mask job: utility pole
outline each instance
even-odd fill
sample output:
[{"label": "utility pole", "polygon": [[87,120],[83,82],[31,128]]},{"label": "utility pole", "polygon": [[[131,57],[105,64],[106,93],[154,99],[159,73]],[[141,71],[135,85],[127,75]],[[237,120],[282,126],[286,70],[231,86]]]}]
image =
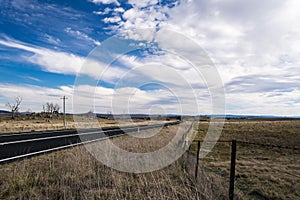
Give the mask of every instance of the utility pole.
[{"label": "utility pole", "polygon": [[64,126],[65,130],[67,126],[66,119],[66,107],[65,103],[67,98],[64,96],[62,96],[64,97],[60,99],[63,99],[63,113],[64,117],[63,115],[64,119]]},{"label": "utility pole", "polygon": [[234,189],[235,173],[236,157],[236,140],[232,140],[231,155],[231,159],[230,176],[230,180],[229,195],[229,199],[232,200],[234,199]]}]

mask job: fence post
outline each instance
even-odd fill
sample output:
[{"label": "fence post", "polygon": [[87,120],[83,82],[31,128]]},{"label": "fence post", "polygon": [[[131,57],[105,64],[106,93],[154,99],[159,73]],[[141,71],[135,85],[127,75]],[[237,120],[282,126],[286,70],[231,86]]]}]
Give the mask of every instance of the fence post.
[{"label": "fence post", "polygon": [[197,181],[198,171],[199,160],[200,150],[200,141],[198,141],[197,154],[196,164],[195,173],[195,178]]},{"label": "fence post", "polygon": [[229,199],[232,200],[233,200],[234,196],[234,189],[235,173],[236,157],[236,140],[232,140],[231,153],[231,161],[230,174],[230,178],[229,195]]},{"label": "fence post", "polygon": [[185,159],[185,168],[188,173],[189,169],[188,166],[189,168],[189,161],[190,155],[189,154],[191,153],[189,153],[191,149],[191,144],[188,149],[185,153],[186,154]]}]

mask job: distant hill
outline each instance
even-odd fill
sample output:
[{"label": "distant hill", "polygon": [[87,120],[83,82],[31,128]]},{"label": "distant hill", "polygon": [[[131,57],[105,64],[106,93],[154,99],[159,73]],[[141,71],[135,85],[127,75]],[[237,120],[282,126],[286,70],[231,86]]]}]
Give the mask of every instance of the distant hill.
[{"label": "distant hill", "polygon": [[154,114],[150,115],[148,114],[115,114],[113,115],[109,114],[105,114],[97,113],[96,115],[97,117],[108,118],[113,118],[111,117],[118,118],[124,118],[141,119],[159,119],[168,118],[172,118],[181,117],[178,115],[174,115]]},{"label": "distant hill", "polygon": [[220,118],[237,119],[296,119],[300,118],[300,116],[282,116],[266,115],[238,115],[230,114],[226,114],[224,115],[199,115],[201,116],[215,118]]},{"label": "distant hill", "polygon": [[0,110],[0,114],[7,114],[11,113],[11,112],[4,110]]}]

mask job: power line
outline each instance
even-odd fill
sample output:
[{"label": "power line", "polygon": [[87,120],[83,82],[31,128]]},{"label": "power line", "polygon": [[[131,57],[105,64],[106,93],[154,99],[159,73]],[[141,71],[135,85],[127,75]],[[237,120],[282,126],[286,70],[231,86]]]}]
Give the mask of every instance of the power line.
[{"label": "power line", "polygon": [[[283,149],[300,150],[300,147],[298,146],[284,146],[278,145],[266,144],[251,142],[237,140],[236,142],[240,144],[256,145],[258,146],[269,147]],[[212,143],[229,143],[233,140],[214,140],[216,141],[210,140],[211,141],[207,140],[208,141],[204,140],[194,140],[194,142],[201,141],[199,142]]]}]

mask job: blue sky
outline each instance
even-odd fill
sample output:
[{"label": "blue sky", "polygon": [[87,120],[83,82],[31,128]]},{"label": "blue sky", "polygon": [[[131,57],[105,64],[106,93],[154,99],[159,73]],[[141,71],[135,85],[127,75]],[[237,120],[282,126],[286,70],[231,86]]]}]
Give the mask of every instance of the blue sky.
[{"label": "blue sky", "polygon": [[[98,6],[91,2],[79,1],[64,1],[62,4],[61,1],[1,1],[1,38],[5,41],[13,41],[17,43],[22,43],[28,47],[43,48],[59,52],[65,52],[79,56],[85,56],[97,45],[103,40],[110,36],[102,30],[107,26],[102,22],[103,16],[93,14],[93,12],[107,6]],[[42,86],[55,87],[65,84],[72,84],[74,77],[68,74],[52,73],[42,70],[40,65],[35,63],[29,62],[23,57],[29,57],[35,54],[27,50],[6,46],[1,46],[1,80],[6,83],[31,84]]]},{"label": "blue sky", "polygon": [[[192,61],[196,55],[187,43],[177,44],[183,39],[175,34],[162,35],[164,29],[183,35],[201,47],[218,72],[222,81],[226,104],[226,113],[237,114],[286,115],[300,115],[300,91],[299,87],[300,77],[300,15],[297,9],[300,5],[298,0],[278,1],[244,1],[232,0],[228,1],[164,0],[68,0],[64,1],[8,0],[0,0],[0,109],[7,109],[5,103],[13,101],[14,97],[21,96],[23,100],[21,111],[41,111],[43,104],[47,102],[61,103],[60,97],[64,95],[69,96],[68,112],[92,110],[103,113],[113,110],[120,113],[182,113],[196,113],[207,114],[213,112],[212,98],[213,90],[207,82],[208,77],[196,76],[195,70],[181,55],[187,55]],[[144,48],[121,55],[118,46],[111,50],[118,59],[106,70],[105,61],[91,58],[104,52],[103,48],[113,44],[106,41],[115,34],[123,41],[141,46],[151,44],[151,48]],[[94,106],[88,105],[76,109],[72,103],[80,98],[73,99],[74,90],[81,91],[83,95],[80,99],[87,104],[93,102]],[[81,73],[86,75],[98,85],[75,85]],[[175,43],[180,46],[180,56],[166,51],[162,52],[163,47],[172,48]],[[140,34],[139,28],[149,30]],[[99,72],[105,73],[99,81]],[[89,66],[89,61],[93,62],[93,66]],[[204,66],[196,66],[201,70]],[[146,81],[150,82],[145,86]]]}]

